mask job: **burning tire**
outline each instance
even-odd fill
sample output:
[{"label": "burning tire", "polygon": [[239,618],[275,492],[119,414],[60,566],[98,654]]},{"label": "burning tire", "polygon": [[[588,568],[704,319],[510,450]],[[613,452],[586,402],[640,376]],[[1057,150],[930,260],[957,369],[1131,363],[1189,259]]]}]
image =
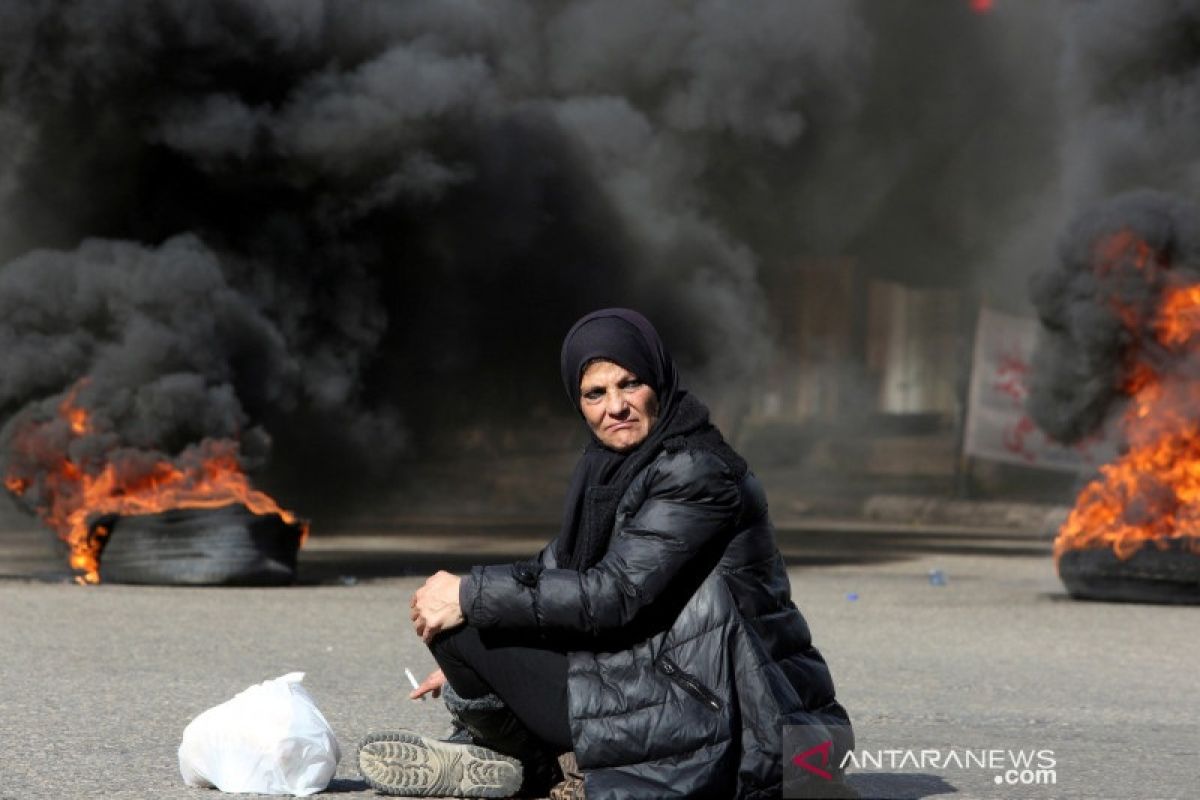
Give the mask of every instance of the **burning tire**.
[{"label": "burning tire", "polygon": [[277,514],[255,514],[239,503],[217,508],[183,508],[153,514],[129,516],[109,515],[93,522],[93,531],[102,526],[108,529],[100,560],[101,582],[140,584],[252,586],[285,585],[295,582],[298,550],[302,539],[302,526],[287,523]]},{"label": "burning tire", "polygon": [[1189,537],[1169,540],[1164,548],[1150,540],[1126,560],[1119,559],[1111,548],[1073,549],[1062,552],[1058,562],[1059,574],[1070,595],[1078,599],[1168,604],[1200,604],[1200,544],[1200,540]]}]

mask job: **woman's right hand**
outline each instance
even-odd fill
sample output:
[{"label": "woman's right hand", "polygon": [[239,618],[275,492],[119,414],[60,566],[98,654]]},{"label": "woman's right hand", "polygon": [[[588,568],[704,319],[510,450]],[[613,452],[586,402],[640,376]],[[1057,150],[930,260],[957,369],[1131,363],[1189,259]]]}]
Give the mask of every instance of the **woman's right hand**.
[{"label": "woman's right hand", "polygon": [[440,696],[443,687],[446,682],[446,678],[442,670],[438,669],[431,673],[421,682],[419,686],[410,693],[409,698],[415,700],[422,698],[426,693],[432,693],[432,697],[436,699]]}]

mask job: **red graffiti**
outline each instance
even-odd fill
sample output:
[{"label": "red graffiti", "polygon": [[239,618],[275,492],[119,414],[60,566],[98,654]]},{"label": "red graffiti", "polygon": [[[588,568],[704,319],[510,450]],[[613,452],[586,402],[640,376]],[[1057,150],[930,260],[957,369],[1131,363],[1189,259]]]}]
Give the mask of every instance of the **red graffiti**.
[{"label": "red graffiti", "polygon": [[1032,366],[1020,354],[1012,349],[1001,354],[995,379],[993,385],[996,390],[1011,397],[1019,405],[1023,405],[1025,399],[1028,394],[1028,375]]},{"label": "red graffiti", "polygon": [[1027,461],[1032,462],[1037,459],[1037,454],[1027,446],[1027,437],[1037,434],[1037,429],[1033,420],[1027,415],[1023,415],[1013,427],[1004,431],[1003,438],[1004,446],[1010,451],[1019,455]]}]

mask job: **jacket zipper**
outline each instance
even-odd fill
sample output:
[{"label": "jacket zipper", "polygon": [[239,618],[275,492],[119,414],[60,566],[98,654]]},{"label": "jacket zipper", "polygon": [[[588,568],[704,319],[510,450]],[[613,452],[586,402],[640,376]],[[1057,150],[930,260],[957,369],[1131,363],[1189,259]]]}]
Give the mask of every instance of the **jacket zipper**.
[{"label": "jacket zipper", "polygon": [[684,671],[668,657],[662,655],[657,661],[659,669],[683,688],[691,695],[715,711],[719,711],[722,707],[722,702],[713,692],[694,676]]}]

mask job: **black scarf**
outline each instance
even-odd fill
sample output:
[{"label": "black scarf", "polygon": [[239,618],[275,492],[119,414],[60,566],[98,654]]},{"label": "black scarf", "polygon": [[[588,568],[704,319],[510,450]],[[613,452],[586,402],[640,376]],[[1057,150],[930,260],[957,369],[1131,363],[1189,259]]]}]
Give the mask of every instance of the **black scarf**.
[{"label": "black scarf", "polygon": [[702,448],[715,452],[740,476],[747,466],[709,421],[709,413],[704,404],[679,387],[674,363],[654,328],[642,315],[627,309],[607,309],[584,316],[570,331],[564,341],[560,365],[565,387],[577,411],[579,410],[580,380],[588,362],[600,358],[617,363],[654,388],[659,404],[659,416],[646,439],[630,451],[618,452],[608,449],[593,435],[573,474],[567,495],[556,553],[558,567],[582,571],[598,562],[607,548],[619,501],[635,477],[664,450]]}]

